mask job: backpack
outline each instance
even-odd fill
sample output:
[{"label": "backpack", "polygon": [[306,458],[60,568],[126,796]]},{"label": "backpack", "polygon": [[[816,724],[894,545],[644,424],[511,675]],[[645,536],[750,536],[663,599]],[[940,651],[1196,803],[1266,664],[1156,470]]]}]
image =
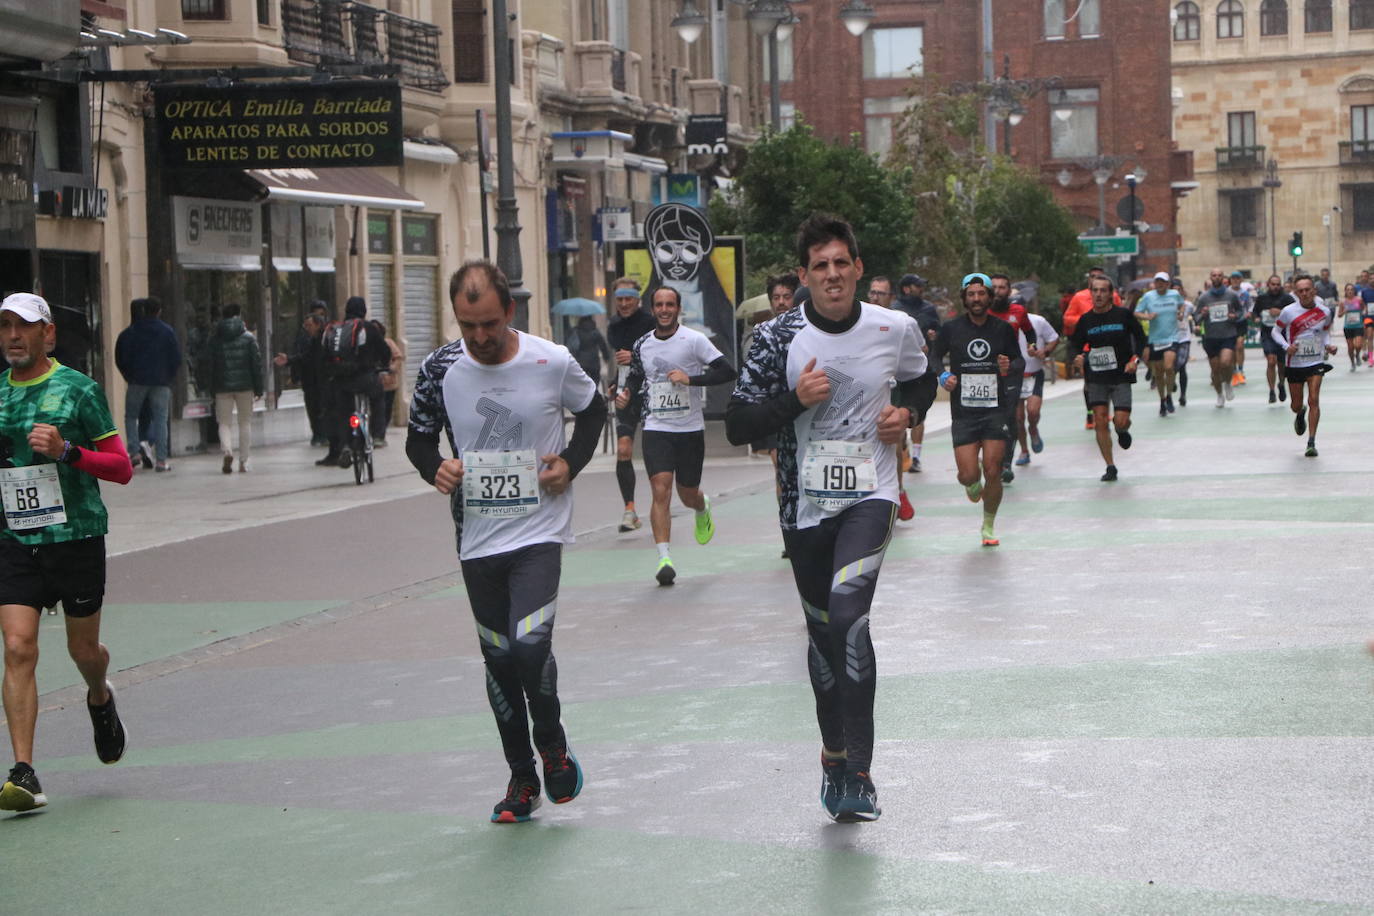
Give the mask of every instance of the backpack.
[{"label": "backpack", "polygon": [[324,330],[321,342],[324,366],[327,372],[336,375],[352,373],[362,368],[362,353],[367,341],[366,321],[359,318],[350,318],[340,321],[331,323]]}]

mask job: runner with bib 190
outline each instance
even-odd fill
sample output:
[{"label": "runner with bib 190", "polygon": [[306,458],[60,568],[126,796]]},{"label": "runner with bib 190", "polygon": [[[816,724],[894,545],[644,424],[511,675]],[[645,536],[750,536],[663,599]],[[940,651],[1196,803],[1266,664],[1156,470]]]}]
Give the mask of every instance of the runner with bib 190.
[{"label": "runner with bib 190", "polygon": [[1003,496],[1002,473],[1004,452],[1021,392],[1024,364],[1016,326],[990,316],[991,280],[983,273],[970,273],[961,280],[961,296],[966,313],[942,325],[930,349],[932,365],[941,366],[948,360],[948,369],[940,377],[940,385],[950,392],[951,430],[958,479],[971,502],[983,502],[982,546],[998,546],[994,521]]},{"label": "runner with bib 190", "polygon": [[669,551],[671,531],[670,505],[674,482],[681,502],[695,511],[695,539],[703,546],[711,540],[715,531],[708,498],[700,488],[705,452],[704,387],[733,381],[737,374],[724,356],[702,332],[680,325],[681,297],[676,289],[666,285],[654,291],[651,310],[657,326],[634,344],[627,383],[617,396],[616,409],[626,409],[633,394],[641,398],[643,422],[642,452],[652,491],[651,527],[659,558],[655,576],[660,585],[671,585],[677,576]]},{"label": "runner with bib 190", "polygon": [[[463,578],[476,624],[486,671],[487,691],[511,774],[505,797],[496,804],[490,819],[499,823],[526,822],[540,801],[541,787],[534,760],[535,748],[543,759],[544,790],[555,804],[571,801],[582,789],[583,773],[564,733],[551,640],[560,579],[562,547],[573,541],[571,483],[593,455],[608,413],[605,400],[566,348],[510,328],[515,308],[504,273],[486,261],[466,263],[450,280],[450,295],[461,338],[426,356],[415,386],[405,451],[423,479],[452,499]],[[564,409],[574,413],[572,441],[564,447]],[[439,450],[440,432],[446,432],[455,457],[444,459]]]},{"label": "runner with bib 190", "polygon": [[802,280],[811,289],[811,300],[757,327],[725,420],[729,441],[740,445],[776,431],[778,438],[779,521],[808,628],[808,661],[821,737],[821,802],[828,816],[839,821],[875,821],[881,813],[870,771],[873,755],[876,672],[868,616],[899,503],[896,445],[921,418],[935,394],[925,377],[927,362],[917,322],[903,313],[860,302],[855,295],[862,268],[852,227],[835,217],[813,216],[800,227],[796,246]]}]

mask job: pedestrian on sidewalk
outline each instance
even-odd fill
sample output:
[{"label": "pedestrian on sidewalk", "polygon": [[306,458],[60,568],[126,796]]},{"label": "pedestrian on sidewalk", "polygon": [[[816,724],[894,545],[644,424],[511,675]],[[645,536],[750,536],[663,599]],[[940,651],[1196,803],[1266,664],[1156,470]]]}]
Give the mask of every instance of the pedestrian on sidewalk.
[{"label": "pedestrian on sidewalk", "polygon": [[289,353],[278,353],[274,359],[274,365],[288,367],[293,378],[301,387],[311,434],[311,446],[327,445],[328,437],[322,394],[322,380],[320,376],[322,355],[321,351],[322,333],[329,320],[329,307],[323,300],[314,300]]},{"label": "pedestrian on sidewalk", "polygon": [[388,355],[386,364],[377,371],[378,387],[377,396],[373,404],[372,433],[374,448],[384,448],[387,444],[386,438],[393,414],[395,402],[401,388],[404,369],[404,351],[399,343],[388,335],[385,325],[380,322],[372,322],[377,334],[383,341],[387,349]]},{"label": "pedestrian on sidewalk", "polygon": [[140,443],[139,419],[146,405],[150,413],[148,434],[155,456],[155,469],[160,472],[170,471],[169,452],[169,410],[172,385],[182,361],[181,348],[173,328],[161,319],[161,303],[156,297],[134,299],[130,305],[135,320],[116,338],[115,363],[128,385],[125,407],[125,432],[131,442]]},{"label": "pedestrian on sidewalk", "polygon": [[[248,472],[251,449],[251,421],[254,400],[262,396],[264,390],[262,360],[256,339],[246,330],[239,305],[230,303],[223,308],[223,317],[216,326],[210,345],[210,389],[214,399],[219,438],[223,456],[222,473],[229,474],[233,471],[234,456],[237,451],[240,472]],[[229,421],[237,412],[238,448],[232,447],[232,429]]]},{"label": "pedestrian on sidewalk", "polygon": [[16,293],[0,302],[0,336],[9,368],[0,377],[5,409],[0,414],[1,482],[5,523],[0,535],[0,627],[4,640],[4,708],[15,762],[0,790],[0,810],[27,812],[48,802],[32,765],[38,706],[36,672],[41,609],[63,603],[68,651],[87,686],[86,707],[92,721],[97,757],[106,765],[120,761],[127,741],[107,675],[111,657],[99,638],[106,574],[107,511],[100,497],[97,479],[127,484],[133,469],[99,384],[47,355],[57,339],[51,311],[44,299],[31,293]]}]

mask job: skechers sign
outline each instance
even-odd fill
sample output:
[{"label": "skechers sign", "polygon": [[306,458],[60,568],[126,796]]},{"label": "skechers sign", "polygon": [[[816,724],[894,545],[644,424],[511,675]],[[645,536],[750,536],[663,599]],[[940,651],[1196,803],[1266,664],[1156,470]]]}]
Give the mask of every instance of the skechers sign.
[{"label": "skechers sign", "polygon": [[183,168],[309,168],[355,166],[398,166],[402,160],[402,128],[401,89],[394,80],[343,81],[322,85],[302,83],[244,84],[221,90],[198,86],[158,86],[154,89],[161,160],[167,166]]}]

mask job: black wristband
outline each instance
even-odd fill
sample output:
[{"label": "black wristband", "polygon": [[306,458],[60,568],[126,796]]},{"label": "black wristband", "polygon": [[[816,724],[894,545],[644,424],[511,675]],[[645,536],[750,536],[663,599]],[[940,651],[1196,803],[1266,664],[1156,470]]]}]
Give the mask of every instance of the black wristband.
[{"label": "black wristband", "polygon": [[64,440],[64,449],[58,461],[65,464],[74,465],[81,455],[81,451],[80,447],[71,444],[69,440]]}]

